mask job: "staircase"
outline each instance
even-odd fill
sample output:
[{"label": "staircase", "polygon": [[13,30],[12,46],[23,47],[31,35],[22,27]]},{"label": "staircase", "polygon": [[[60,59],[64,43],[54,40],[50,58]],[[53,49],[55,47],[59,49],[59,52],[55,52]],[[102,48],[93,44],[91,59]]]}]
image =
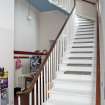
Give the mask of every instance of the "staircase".
[{"label": "staircase", "polygon": [[70,13],[72,8],[71,9],[72,5],[71,4],[75,1],[73,0],[47,0],[52,4],[65,11],[68,13]]},{"label": "staircase", "polygon": [[94,104],[93,104],[95,100],[94,98],[95,92],[95,86],[94,88],[93,84],[95,81],[93,80],[94,76],[93,74],[95,70],[95,62],[96,56],[95,58],[96,42],[96,25],[95,21],[82,18],[78,16],[76,16],[75,27],[75,33],[76,34],[72,35],[71,43],[64,54],[62,61],[62,62],[59,67],[60,68],[56,75],[56,79],[54,81],[54,85],[53,89],[49,91],[50,95],[49,100],[45,103],[42,105],[96,105]]},{"label": "staircase", "polygon": [[[98,23],[99,19],[98,18],[98,13],[97,16],[97,21],[85,18],[75,14],[76,0],[74,0],[74,5],[71,11],[71,12],[67,9],[71,6],[67,6],[68,8],[66,8],[68,13],[70,13],[70,15],[62,27],[51,48],[50,49],[48,54],[39,68],[39,70],[33,75],[33,79],[29,87],[17,93],[18,100],[17,101],[18,105],[101,105],[100,102],[100,60],[99,39],[99,28]],[[64,8],[63,4],[66,1],[62,0],[49,0],[52,1],[57,1],[55,5],[60,5],[61,2],[62,6],[57,7]],[[69,30],[71,29],[72,28],[73,33],[71,34]],[[74,23],[70,21],[73,19]],[[73,25],[71,28],[71,24],[73,24]],[[67,2],[66,4],[70,2]]]}]

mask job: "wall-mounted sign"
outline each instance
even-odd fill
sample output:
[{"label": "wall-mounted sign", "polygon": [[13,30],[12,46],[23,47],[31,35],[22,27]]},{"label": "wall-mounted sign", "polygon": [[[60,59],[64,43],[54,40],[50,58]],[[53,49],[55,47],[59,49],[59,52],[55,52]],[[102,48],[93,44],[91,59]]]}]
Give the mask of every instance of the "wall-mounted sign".
[{"label": "wall-mounted sign", "polygon": [[8,97],[8,72],[7,72],[3,70],[3,72],[0,72],[0,105],[8,105],[9,104]]}]

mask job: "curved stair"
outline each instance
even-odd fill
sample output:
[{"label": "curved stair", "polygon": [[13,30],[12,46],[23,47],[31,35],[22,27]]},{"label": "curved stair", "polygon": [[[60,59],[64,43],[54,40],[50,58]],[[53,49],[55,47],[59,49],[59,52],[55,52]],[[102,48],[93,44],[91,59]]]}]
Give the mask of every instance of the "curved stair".
[{"label": "curved stair", "polygon": [[42,105],[95,105],[93,104],[95,100],[94,99],[95,89],[93,77],[93,73],[95,70],[95,58],[96,38],[95,40],[96,34],[96,25],[95,21],[91,20],[84,19],[77,16],[77,18],[75,22],[76,25],[75,30],[75,34],[72,36],[71,43],[64,54],[63,59],[62,57],[62,62],[59,66],[60,70],[57,73],[56,78],[53,83],[54,85],[54,86],[49,92],[50,96],[47,102],[46,102]]}]

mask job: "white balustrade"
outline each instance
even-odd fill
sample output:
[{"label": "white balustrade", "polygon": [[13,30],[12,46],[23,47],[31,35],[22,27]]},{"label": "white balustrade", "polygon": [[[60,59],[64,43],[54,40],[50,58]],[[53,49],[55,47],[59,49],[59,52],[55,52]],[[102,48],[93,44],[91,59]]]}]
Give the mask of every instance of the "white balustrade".
[{"label": "white balustrade", "polygon": [[46,100],[47,94],[46,90],[47,92],[47,85],[46,72],[46,66],[44,66],[44,71],[43,69],[44,73],[44,103]]},{"label": "white balustrade", "polygon": [[38,105],[40,105],[40,75],[38,78]]},{"label": "white balustrade", "polygon": [[18,98],[18,105],[21,105],[21,100],[19,95]]},{"label": "white balustrade", "polygon": [[71,10],[69,9],[73,8],[71,6],[72,0],[48,0],[49,2],[55,5],[68,12],[69,14]]},{"label": "white balustrade", "polygon": [[48,71],[49,73],[48,68],[48,60],[46,63],[46,98],[48,98],[48,93],[49,89],[48,91],[49,87],[48,84],[49,86],[48,81]]},{"label": "white balustrade", "polygon": [[29,95],[29,105],[32,105],[32,91]]},{"label": "white balustrade", "polygon": [[43,103],[43,70],[41,73],[41,103]]},{"label": "white balustrade", "polygon": [[37,105],[36,100],[36,84],[35,82],[34,89],[34,105]]}]

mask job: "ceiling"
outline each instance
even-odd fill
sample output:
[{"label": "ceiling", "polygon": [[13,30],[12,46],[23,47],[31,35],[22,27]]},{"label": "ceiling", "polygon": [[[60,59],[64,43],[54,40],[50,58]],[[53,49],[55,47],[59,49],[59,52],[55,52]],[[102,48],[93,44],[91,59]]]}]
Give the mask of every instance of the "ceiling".
[{"label": "ceiling", "polygon": [[[47,11],[56,10],[58,10],[56,9],[62,10],[57,7],[49,3],[48,0],[30,0],[32,1],[32,5],[34,5],[39,11],[43,12]],[[96,0],[88,0],[86,1],[96,2]],[[64,10],[63,12],[65,12]]]},{"label": "ceiling", "polygon": [[42,12],[47,11],[56,10],[58,8],[48,2],[48,0],[32,0],[32,4],[38,9]]}]

